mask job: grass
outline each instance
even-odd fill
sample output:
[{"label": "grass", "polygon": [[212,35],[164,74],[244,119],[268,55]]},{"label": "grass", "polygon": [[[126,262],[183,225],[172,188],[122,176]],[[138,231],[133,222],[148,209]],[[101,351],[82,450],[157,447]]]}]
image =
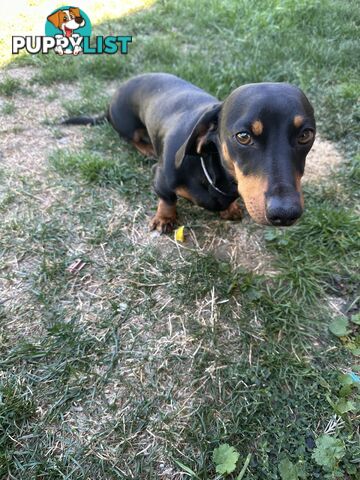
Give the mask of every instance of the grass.
[{"label": "grass", "polygon": [[0,83],[0,95],[7,97],[11,97],[16,93],[18,92],[21,87],[21,83],[19,80],[9,77],[5,77],[5,79],[1,82]]},{"label": "grass", "polygon": [[9,115],[13,114],[16,110],[16,109],[13,103],[11,102],[7,102],[3,104],[2,109],[2,113],[5,115]]},{"label": "grass", "polygon": [[[234,446],[240,454],[238,473],[248,454],[253,454],[243,480],[280,480],[279,465],[284,458],[302,466],[308,478],[357,479],[359,456],[359,399],[357,386],[344,387],[338,375],[357,369],[356,348],[360,347],[359,327],[352,322],[349,336],[339,339],[329,333],[328,324],[339,315],[350,319],[358,310],[359,217],[356,205],[359,189],[359,156],[355,154],[359,112],[356,108],[358,65],[355,55],[357,10],[354,2],[272,0],[262,4],[232,1],[199,3],[158,1],[153,7],[118,19],[112,18],[95,27],[95,35],[108,35],[110,31],[134,35],[128,56],[57,57],[53,55],[20,57],[14,64],[34,67],[31,89],[36,97],[36,85],[46,90],[38,100],[50,106],[59,99],[56,88],[65,86],[73,95],[61,95],[62,106],[68,114],[101,113],[117,84],[130,75],[146,71],[168,71],[184,77],[222,98],[238,84],[256,81],[291,81],[302,87],[315,105],[320,133],[340,147],[346,159],[337,176],[326,182],[306,185],[306,211],[300,223],[289,229],[261,228],[246,220],[242,225],[219,221],[216,216],[181,201],[179,218],[186,227],[188,242],[177,246],[170,237],[150,236],[146,224],[157,203],[150,187],[153,161],[142,158],[106,124],[89,129],[74,127],[69,134],[54,125],[63,113],[57,108],[39,122],[53,145],[44,168],[17,171],[12,163],[2,168],[0,208],[3,215],[0,264],[4,294],[0,308],[0,478],[184,479],[190,477],[177,461],[191,469],[200,479],[216,479],[212,451],[224,442]],[[316,441],[336,418],[332,434],[344,442],[346,454],[339,464],[340,472],[325,472],[312,456]],[[7,100],[2,109],[8,118],[17,115],[15,92],[31,86],[7,76],[0,86],[0,94]],[[340,414],[336,405],[342,399],[353,401],[358,410]],[[73,274],[68,267],[79,258],[86,266]],[[226,255],[220,255],[218,247],[225,245]]]}]

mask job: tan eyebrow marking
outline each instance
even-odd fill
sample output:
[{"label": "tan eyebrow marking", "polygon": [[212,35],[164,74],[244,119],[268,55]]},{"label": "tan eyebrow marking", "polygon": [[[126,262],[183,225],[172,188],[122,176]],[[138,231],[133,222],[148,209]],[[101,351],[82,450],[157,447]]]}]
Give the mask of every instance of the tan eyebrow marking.
[{"label": "tan eyebrow marking", "polygon": [[261,135],[261,134],[263,131],[263,125],[261,121],[259,120],[257,120],[253,122],[251,126],[253,133],[257,136]]},{"label": "tan eyebrow marking", "polygon": [[302,125],[304,120],[303,116],[299,115],[296,115],[294,118],[293,122],[295,127],[298,128]]}]

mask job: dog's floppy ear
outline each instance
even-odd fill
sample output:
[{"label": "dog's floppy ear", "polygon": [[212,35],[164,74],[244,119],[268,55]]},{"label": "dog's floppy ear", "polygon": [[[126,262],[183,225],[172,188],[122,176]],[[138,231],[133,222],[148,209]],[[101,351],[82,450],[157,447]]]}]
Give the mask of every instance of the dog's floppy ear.
[{"label": "dog's floppy ear", "polygon": [[63,11],[59,10],[60,11],[57,11],[47,17],[47,20],[51,22],[56,28],[60,28],[60,26],[63,22],[63,15],[64,15]]},{"label": "dog's floppy ear", "polygon": [[70,13],[71,13],[76,17],[81,17],[80,9],[76,7],[70,7],[69,9]]},{"label": "dog's floppy ear", "polygon": [[200,154],[203,147],[209,139],[209,134],[217,129],[218,118],[222,105],[220,102],[206,111],[197,122],[189,136],[178,150],[175,156],[175,164],[176,168],[180,167],[185,155],[192,153]]}]

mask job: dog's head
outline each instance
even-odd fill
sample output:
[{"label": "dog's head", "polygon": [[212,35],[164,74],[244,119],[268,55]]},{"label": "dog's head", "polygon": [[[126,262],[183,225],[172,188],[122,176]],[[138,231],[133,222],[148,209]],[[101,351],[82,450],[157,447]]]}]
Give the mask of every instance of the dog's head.
[{"label": "dog's head", "polygon": [[301,181],[304,171],[306,157],[312,146],[315,138],[315,122],[313,109],[303,92],[293,85],[278,83],[261,83],[242,86],[232,92],[223,103],[216,106],[204,114],[185,143],[178,152],[176,160],[179,165],[185,153],[195,153],[201,154],[212,145],[217,147],[223,164],[236,180],[239,192],[251,217],[258,223],[279,226],[287,226],[292,224],[301,216],[303,209],[303,195],[301,189]]},{"label": "dog's head", "polygon": [[55,12],[46,18],[51,22],[55,27],[63,31],[64,35],[68,37],[71,36],[72,32],[77,29],[85,25],[85,21],[80,12],[79,8],[73,7],[68,8],[70,9],[62,9]]}]

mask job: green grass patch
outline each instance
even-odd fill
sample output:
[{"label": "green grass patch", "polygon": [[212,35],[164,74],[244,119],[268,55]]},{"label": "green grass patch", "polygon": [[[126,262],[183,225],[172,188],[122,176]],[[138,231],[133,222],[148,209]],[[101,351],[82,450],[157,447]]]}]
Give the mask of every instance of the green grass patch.
[{"label": "green grass patch", "polygon": [[16,108],[13,102],[9,101],[5,103],[4,103],[2,107],[2,113],[5,115],[12,115],[16,110]]},{"label": "green grass patch", "polygon": [[102,92],[102,84],[93,80],[88,82],[83,82],[81,87],[81,91],[79,96],[79,100],[64,100],[64,107],[68,113],[69,116],[75,116],[83,114],[102,113],[106,111],[108,104],[108,96]]},{"label": "green grass patch", "polygon": [[21,88],[21,82],[17,79],[7,76],[4,80],[0,82],[0,95],[2,95],[6,97],[12,97],[15,93],[19,93],[19,92]]},{"label": "green grass patch", "polygon": [[320,204],[313,198],[307,206],[306,212],[301,222],[292,229],[268,229],[265,235],[269,248],[279,254],[277,264],[281,269],[280,277],[287,294],[294,296],[300,302],[308,302],[317,303],[319,296],[324,293],[323,289],[329,288],[332,283],[331,279],[338,277],[347,279],[347,287],[353,295],[355,291],[357,279],[348,272],[355,272],[358,259],[358,233],[360,226],[358,215],[350,208],[337,206],[333,203],[324,201]]},{"label": "green grass patch", "polygon": [[[141,196],[142,190],[149,191],[150,183],[148,176],[148,168],[140,162],[135,160],[135,155],[132,153],[128,155],[125,154],[123,160],[112,157],[104,157],[98,154],[86,150],[80,153],[75,153],[63,151],[59,151],[50,157],[50,161],[56,171],[64,175],[71,175],[76,174],[85,181],[94,183],[104,186],[112,186],[125,195],[131,196],[137,191]],[[134,160],[133,164],[130,160]]]}]

